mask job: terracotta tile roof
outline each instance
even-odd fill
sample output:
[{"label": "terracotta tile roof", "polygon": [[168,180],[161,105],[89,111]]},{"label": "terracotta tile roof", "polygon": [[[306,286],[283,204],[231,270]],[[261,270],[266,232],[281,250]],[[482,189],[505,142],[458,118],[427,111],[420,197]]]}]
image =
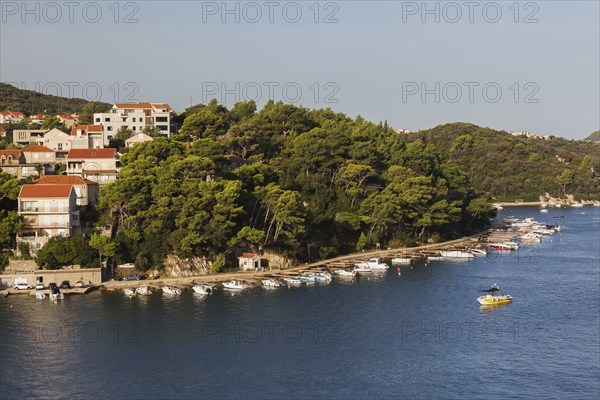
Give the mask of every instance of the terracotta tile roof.
[{"label": "terracotta tile roof", "polygon": [[74,125],[71,130],[71,136],[77,136],[77,131],[81,131],[82,135],[87,135],[89,131],[89,133],[102,133],[103,131],[103,125],[102,124],[98,125]]},{"label": "terracotta tile roof", "polygon": [[2,127],[0,127],[0,133],[4,133],[7,131]]},{"label": "terracotta tile roof", "polygon": [[256,257],[258,255],[255,253],[244,253],[238,258],[244,258],[251,259]]},{"label": "terracotta tile roof", "polygon": [[66,159],[102,159],[115,158],[116,154],[116,149],[112,148],[103,148],[99,149],[70,149]]},{"label": "terracotta tile roof", "polygon": [[22,149],[23,152],[54,152],[54,151],[45,146],[39,145],[30,145]]},{"label": "terracotta tile roof", "polygon": [[38,114],[30,116],[30,119],[33,120],[41,120],[45,119],[45,115],[43,114]]},{"label": "terracotta tile roof", "polygon": [[56,185],[50,184],[41,185],[37,184],[26,184],[21,187],[21,190],[19,196],[20,199],[25,198],[48,198],[52,197],[61,198],[68,198],[70,194],[73,189],[71,185],[55,184]]},{"label": "terracotta tile roof", "polygon": [[11,156],[16,159],[20,158],[22,153],[21,150],[0,150],[0,156],[4,155],[5,157]]},{"label": "terracotta tile roof", "polygon": [[0,111],[0,115],[6,116],[10,116],[20,118],[24,118],[25,116],[22,112],[8,111],[2,111],[1,113]]},{"label": "terracotta tile roof", "polygon": [[33,182],[33,184],[44,185],[50,184],[71,185],[96,185],[99,183],[78,176],[72,175],[47,175]]},{"label": "terracotta tile roof", "polygon": [[69,114],[59,114],[58,117],[66,120],[74,120],[77,119],[73,116]]}]

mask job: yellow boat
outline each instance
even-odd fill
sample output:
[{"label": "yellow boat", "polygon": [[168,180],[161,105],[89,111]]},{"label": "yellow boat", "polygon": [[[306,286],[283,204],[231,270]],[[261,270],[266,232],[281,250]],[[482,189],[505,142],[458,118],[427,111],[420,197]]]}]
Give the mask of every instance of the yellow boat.
[{"label": "yellow boat", "polygon": [[495,283],[491,288],[483,291],[489,293],[476,298],[480,305],[488,306],[493,305],[497,305],[510,303],[512,300],[512,296],[508,294],[503,295],[495,293],[500,291],[500,288]]}]

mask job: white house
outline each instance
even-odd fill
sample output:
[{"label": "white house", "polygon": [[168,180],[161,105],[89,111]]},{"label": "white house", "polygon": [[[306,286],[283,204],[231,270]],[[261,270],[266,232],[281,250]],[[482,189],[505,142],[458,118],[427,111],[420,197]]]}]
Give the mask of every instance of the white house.
[{"label": "white house", "polygon": [[71,130],[70,147],[72,149],[104,148],[104,142],[103,133],[104,127],[101,125],[73,125]]},{"label": "white house", "polygon": [[125,140],[125,144],[127,148],[129,148],[136,144],[145,142],[149,141],[153,141],[153,138],[143,133],[138,133]]},{"label": "white house", "polygon": [[254,271],[261,268],[261,259],[259,255],[255,253],[244,253],[238,258],[239,264],[239,269],[243,271]]},{"label": "white house", "polygon": [[67,175],[76,175],[91,180],[100,184],[100,185],[115,181],[120,166],[118,162],[118,155],[115,148],[100,148],[98,149],[71,149],[67,156]]},{"label": "white house", "polygon": [[111,110],[107,113],[94,113],[94,123],[104,125],[104,142],[107,146],[109,141],[116,133],[119,129],[123,128],[131,130],[134,134],[138,133],[149,127],[153,127],[159,129],[163,135],[169,136],[173,133],[171,129],[173,110],[167,103],[153,103],[146,102],[142,103],[120,103],[114,104]]},{"label": "white house", "polygon": [[3,111],[1,112],[0,113],[0,124],[17,123],[25,119],[25,117],[24,113],[20,112],[12,111]]},{"label": "white house", "polygon": [[76,191],[72,185],[58,184],[25,184],[21,188],[18,198],[18,214],[23,217],[24,228],[17,235],[17,243],[28,243],[34,252],[45,244],[50,237],[57,236],[69,237],[80,231],[79,211],[76,202]]}]

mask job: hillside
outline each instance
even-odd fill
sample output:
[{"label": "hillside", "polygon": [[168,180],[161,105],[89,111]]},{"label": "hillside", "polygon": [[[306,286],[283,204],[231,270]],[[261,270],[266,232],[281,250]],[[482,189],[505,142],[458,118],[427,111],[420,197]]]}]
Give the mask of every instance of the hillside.
[{"label": "hillside", "polygon": [[[69,98],[61,97],[39,93],[31,90],[23,90],[11,85],[0,82],[0,111],[8,110],[13,111],[21,111],[28,115],[40,113],[48,114],[71,113],[80,113],[88,102],[87,100],[78,98]],[[112,105],[105,103],[99,103],[108,110]]]},{"label": "hillside", "polygon": [[596,131],[592,133],[589,136],[584,139],[585,141],[600,142],[600,131]]},{"label": "hillside", "polygon": [[[409,140],[421,139],[425,142],[434,144],[441,152],[444,159],[455,162],[465,170],[476,190],[487,193],[498,200],[514,201],[515,199],[536,200],[540,194],[547,192],[556,196],[563,196],[564,192],[574,194],[577,199],[600,198],[600,192],[600,144],[551,137],[547,140],[512,136],[508,133],[465,123],[453,123],[436,127],[432,129],[409,135]],[[556,178],[562,174],[564,178]]]}]

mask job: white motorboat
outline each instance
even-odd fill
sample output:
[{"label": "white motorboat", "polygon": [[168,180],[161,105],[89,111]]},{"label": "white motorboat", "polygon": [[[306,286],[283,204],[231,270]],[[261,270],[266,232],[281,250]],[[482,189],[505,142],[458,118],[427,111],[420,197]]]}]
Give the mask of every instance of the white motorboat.
[{"label": "white motorboat", "polygon": [[468,259],[476,257],[472,253],[465,251],[451,250],[453,251],[440,251],[440,255],[444,258],[461,259]]},{"label": "white motorboat", "polygon": [[427,261],[437,261],[444,260],[445,258],[441,256],[428,256],[427,259]]},{"label": "white motorboat", "polygon": [[41,292],[36,292],[36,299],[41,300],[45,299],[46,297],[45,293]]},{"label": "white motorboat", "polygon": [[562,207],[560,203],[556,203],[555,206],[555,208],[561,208]]},{"label": "white motorboat", "polygon": [[498,210],[502,210],[504,209],[501,205],[500,203],[494,203],[492,206],[492,208]]},{"label": "white motorboat", "polygon": [[231,281],[224,282],[223,285],[225,289],[234,290],[242,290],[247,288],[247,285],[244,284],[239,281],[235,280],[231,280]]},{"label": "white motorboat", "polygon": [[356,264],[356,268],[354,270],[360,273],[361,272],[370,272],[376,270],[384,270],[389,269],[388,265],[384,263],[381,263],[379,258],[372,258],[367,261],[363,261],[359,262]]},{"label": "white motorboat", "polygon": [[319,273],[315,273],[314,275],[316,282],[323,283],[330,283],[332,280],[332,275],[328,272],[317,272]]},{"label": "white motorboat", "polygon": [[181,289],[175,287],[165,286],[162,288],[163,293],[170,295],[180,295],[181,293]]},{"label": "white motorboat", "polygon": [[264,279],[260,281],[264,287],[271,287],[269,288],[281,287],[281,283],[273,279]]},{"label": "white motorboat", "polygon": [[299,279],[291,278],[283,278],[283,280],[287,286],[300,286],[302,283]]},{"label": "white motorboat", "polygon": [[59,292],[57,293],[51,293],[50,295],[50,299],[53,300],[63,300],[64,298],[64,294]]},{"label": "white motorboat", "polygon": [[194,293],[202,295],[207,295],[212,293],[213,289],[211,285],[203,284],[197,284],[192,287]]},{"label": "white motorboat", "polygon": [[412,260],[410,257],[395,257],[397,258],[392,258],[391,261],[392,265],[407,265],[411,264]]},{"label": "white motorboat", "polygon": [[130,296],[128,297],[132,297],[135,296],[135,292],[134,290],[129,288],[125,288],[124,291],[125,295]]},{"label": "white motorboat", "polygon": [[487,255],[487,251],[484,249],[474,248],[470,248],[472,249],[466,250],[475,256],[485,256]]},{"label": "white motorboat", "polygon": [[494,249],[495,250],[503,250],[505,251],[518,250],[519,247],[517,243],[513,242],[504,242],[500,243],[494,243],[490,244],[490,248]]},{"label": "white motorboat", "polygon": [[540,213],[544,213],[545,214],[549,212],[548,209],[542,208],[544,209],[540,209]]},{"label": "white motorboat", "polygon": [[335,269],[333,272],[334,275],[341,277],[353,277],[356,275],[356,271],[352,270],[353,271],[349,271],[345,269]]},{"label": "white motorboat", "polygon": [[540,235],[536,233],[532,232],[520,236],[520,240],[523,242],[528,243],[540,243],[542,240]]},{"label": "white motorboat", "polygon": [[135,294],[143,296],[147,296],[152,294],[152,293],[149,287],[145,285],[139,287],[135,290]]},{"label": "white motorboat", "polygon": [[571,207],[576,208],[582,208],[584,205],[582,203],[576,202],[572,204]]}]

